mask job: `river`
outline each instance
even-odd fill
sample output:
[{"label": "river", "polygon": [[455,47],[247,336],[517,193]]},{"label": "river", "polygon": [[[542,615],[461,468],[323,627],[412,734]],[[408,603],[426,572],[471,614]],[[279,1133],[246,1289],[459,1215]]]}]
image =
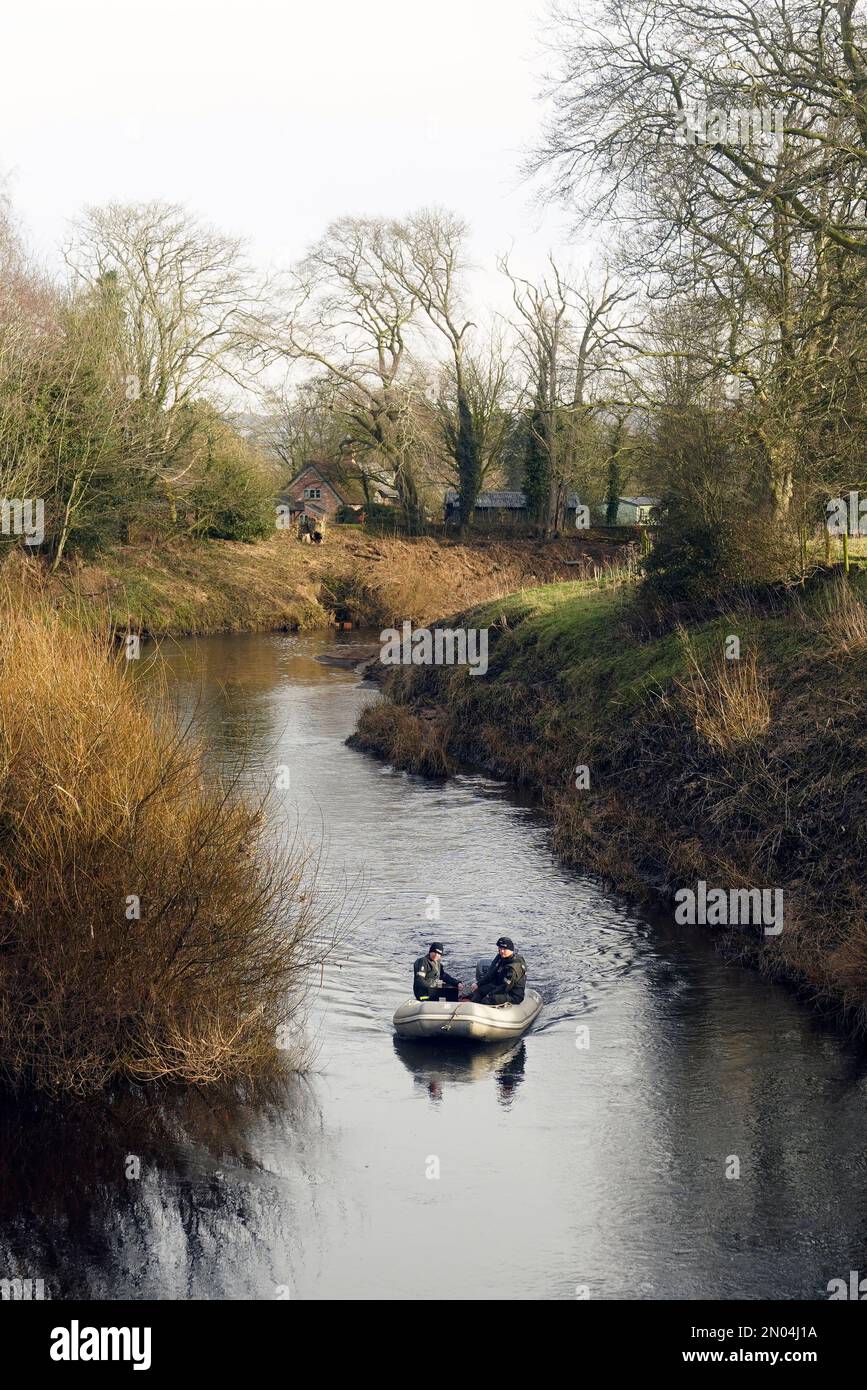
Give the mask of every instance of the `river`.
[{"label": "river", "polygon": [[[181,1096],[136,1092],[109,1105],[5,1104],[0,1111],[0,1250],[5,1275],[42,1279],[51,1298],[548,1299],[823,1298],[828,1281],[867,1267],[864,1237],[867,1172],[867,1073],[864,1049],[824,1026],[791,993],[718,956],[706,932],[650,916],[555,861],[537,808],[487,776],[467,772],[445,783],[414,779],[346,746],[359,709],[373,694],[339,658],[360,638],[327,634],[252,635],[163,644],[157,663],[181,705],[192,710],[215,760],[244,763],[257,786],[288,766],[291,778],[274,809],[324,848],[323,884],[356,902],[355,917],[316,995],[309,1023],[315,1046],[312,1070],[253,1104],[193,1091]],[[464,979],[504,930],[514,937],[546,1002],[537,1025],[520,1044],[495,1052],[397,1043],[391,1013],[410,992],[412,960],[436,937],[446,941],[448,969]]]}]

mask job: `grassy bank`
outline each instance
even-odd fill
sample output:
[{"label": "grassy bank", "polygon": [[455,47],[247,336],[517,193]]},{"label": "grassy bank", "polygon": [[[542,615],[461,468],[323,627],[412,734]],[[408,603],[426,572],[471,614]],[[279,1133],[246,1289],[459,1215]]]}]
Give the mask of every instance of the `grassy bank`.
[{"label": "grassy bank", "polygon": [[[864,580],[837,575],[789,593],[771,593],[712,618],[656,635],[637,619],[632,586],[567,583],[538,588],[474,610],[461,621],[490,628],[491,666],[484,678],[455,667],[394,668],[381,701],[362,714],[356,743],[422,773],[444,774],[465,758],[541,791],[552,819],[555,846],[565,860],[591,868],[625,891],[670,896],[702,879],[714,887],[783,888],[785,927],[777,938],[749,928],[725,935],[728,944],[770,974],[798,981],[816,1000],[845,1010],[859,1026],[867,1020],[867,920],[860,883],[867,841],[863,769],[867,755],[867,613]],[[740,660],[726,660],[726,641],[739,637]],[[576,786],[578,766],[588,768],[589,787]]]},{"label": "grassy bank", "polygon": [[624,548],[591,536],[542,544],[525,540],[456,542],[425,538],[409,540],[368,537],[354,528],[331,527],[324,546],[304,545],[285,532],[259,543],[180,541],[155,547],[123,546],[90,563],[74,563],[47,577],[36,562],[25,563],[18,552],[7,561],[6,570],[18,571],[21,597],[38,585],[45,600],[93,628],[112,627],[157,637],[254,630],[302,630],[329,625],[337,607],[346,609],[356,625],[394,624],[409,619],[423,624],[441,614],[530,585],[587,573],[613,562]]}]

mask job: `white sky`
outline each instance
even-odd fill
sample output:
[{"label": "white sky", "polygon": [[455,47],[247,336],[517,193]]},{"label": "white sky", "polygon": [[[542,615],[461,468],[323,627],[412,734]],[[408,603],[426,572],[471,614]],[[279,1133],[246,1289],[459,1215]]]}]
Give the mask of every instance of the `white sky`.
[{"label": "white sky", "polygon": [[155,197],[184,203],[222,229],[249,238],[253,258],[265,267],[292,262],[333,217],[346,213],[401,214],[427,204],[442,204],[462,214],[472,225],[474,259],[491,268],[497,252],[511,249],[516,270],[537,270],[549,246],[577,261],[582,249],[568,240],[565,217],[532,207],[530,189],[519,179],[519,158],[538,133],[543,111],[535,96],[545,61],[538,41],[545,0],[288,0],[174,0],[6,0],[0,20],[0,171],[5,171],[16,210],[40,252],[50,258],[66,234],[66,222],[84,204]]}]

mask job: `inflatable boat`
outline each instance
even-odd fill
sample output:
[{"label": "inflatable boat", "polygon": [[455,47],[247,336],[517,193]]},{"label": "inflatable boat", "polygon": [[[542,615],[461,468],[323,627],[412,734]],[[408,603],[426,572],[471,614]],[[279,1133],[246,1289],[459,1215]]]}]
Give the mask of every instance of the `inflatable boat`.
[{"label": "inflatable boat", "polygon": [[522,1003],[491,1006],[465,1001],[458,1002],[409,1000],[400,1006],[394,1014],[393,1023],[398,1036],[406,1039],[467,1040],[490,1043],[507,1041],[518,1038],[531,1026],[543,1006],[538,991],[527,989]]}]

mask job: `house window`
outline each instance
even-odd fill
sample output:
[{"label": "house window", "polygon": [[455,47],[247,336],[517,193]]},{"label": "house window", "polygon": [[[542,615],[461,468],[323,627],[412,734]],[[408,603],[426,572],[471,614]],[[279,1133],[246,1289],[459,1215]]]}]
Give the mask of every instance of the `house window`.
[{"label": "house window", "polygon": [[321,497],[321,490],[317,487],[306,487],[304,490],[304,498],[311,500],[319,500]]}]

